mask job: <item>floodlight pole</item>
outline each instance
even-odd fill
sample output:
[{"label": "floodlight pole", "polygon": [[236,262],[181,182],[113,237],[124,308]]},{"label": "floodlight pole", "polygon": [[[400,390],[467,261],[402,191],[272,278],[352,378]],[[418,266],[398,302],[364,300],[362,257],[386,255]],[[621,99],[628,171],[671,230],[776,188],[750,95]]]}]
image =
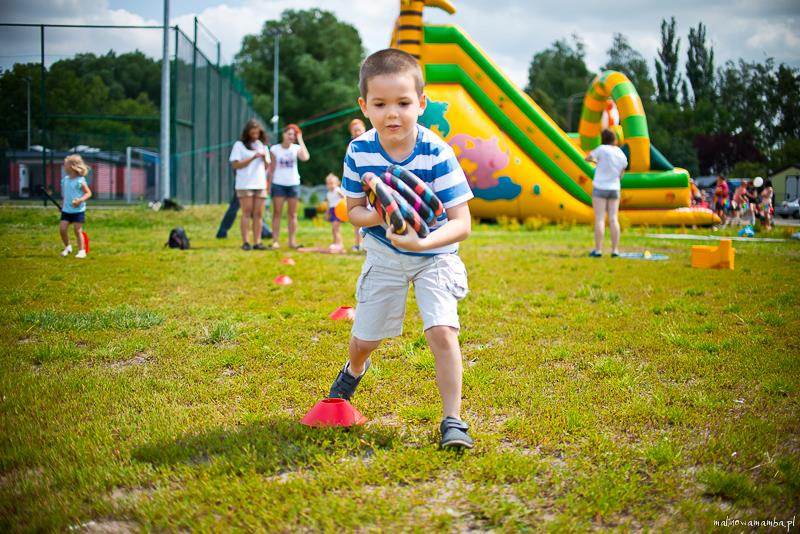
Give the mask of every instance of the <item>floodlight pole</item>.
[{"label": "floodlight pole", "polygon": [[279,103],[279,51],[281,30],[277,28],[274,32],[274,71],[273,76],[274,80],[273,95],[273,116],[271,120],[273,124],[273,142],[278,143]]},{"label": "floodlight pole", "polygon": [[[163,0],[164,4],[163,33],[162,51],[161,86],[160,139],[159,161],[160,171],[159,175],[162,199],[170,198],[170,102],[170,78],[169,55],[169,0]],[[159,192],[156,192],[157,200]]]}]

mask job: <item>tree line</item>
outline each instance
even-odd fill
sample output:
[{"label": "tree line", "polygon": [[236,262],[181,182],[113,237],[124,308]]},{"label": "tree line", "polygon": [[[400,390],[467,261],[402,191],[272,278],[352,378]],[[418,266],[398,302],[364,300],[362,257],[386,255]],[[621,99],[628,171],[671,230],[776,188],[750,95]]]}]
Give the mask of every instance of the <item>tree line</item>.
[{"label": "tree line", "polygon": [[[661,20],[659,52],[654,60],[655,81],[651,76],[647,61],[632,47],[624,34],[616,33],[601,70],[617,70],[626,74],[635,86],[643,102],[653,143],[673,164],[687,168],[692,175],[723,174],[738,177],[754,177],[800,161],[800,70],[768,59],[762,62],[728,61],[716,66],[714,50],[706,36],[707,29],[702,22],[688,30],[684,67],[681,68],[682,40],[676,33],[676,22],[673,18]],[[567,131],[577,131],[583,93],[595,75],[585,65],[585,46],[577,35],[555,41],[549,48],[535,54],[530,65],[528,82],[525,91]]]},{"label": "tree line", "polygon": [[[616,33],[602,69],[620,70],[631,79],[643,101],[653,143],[676,165],[686,167],[693,175],[719,173],[735,176],[755,176],[800,160],[800,70],[768,59],[762,62],[728,61],[718,66],[703,23],[689,29],[685,41],[677,35],[675,18],[660,21],[661,40],[652,75],[647,60],[631,46],[625,35]],[[309,122],[303,133],[313,158],[301,168],[305,183],[320,183],[328,172],[340,173],[343,154],[348,141],[347,123],[361,112],[349,110],[356,104],[359,65],[366,55],[358,30],[323,9],[285,10],[279,19],[265,22],[259,34],[246,36],[231,67],[253,95],[253,107],[263,117],[271,117],[273,101],[273,32],[281,30],[279,83],[281,123]],[[160,62],[139,52],[117,54],[112,51],[104,55],[81,54],[54,62],[46,73],[47,113],[124,116],[129,119],[81,121],[68,118],[51,119],[50,128],[71,134],[56,149],[82,144],[104,147],[118,138],[121,144],[157,145],[159,122],[145,117],[158,117],[160,101]],[[566,131],[576,131],[584,94],[595,74],[587,68],[585,46],[577,35],[558,40],[532,56],[526,92]],[[33,130],[37,130],[41,102],[38,96],[41,71],[38,63],[18,64],[0,74],[0,108],[4,113],[4,123],[0,128],[0,148],[24,146],[26,125],[26,80],[31,83]]]}]

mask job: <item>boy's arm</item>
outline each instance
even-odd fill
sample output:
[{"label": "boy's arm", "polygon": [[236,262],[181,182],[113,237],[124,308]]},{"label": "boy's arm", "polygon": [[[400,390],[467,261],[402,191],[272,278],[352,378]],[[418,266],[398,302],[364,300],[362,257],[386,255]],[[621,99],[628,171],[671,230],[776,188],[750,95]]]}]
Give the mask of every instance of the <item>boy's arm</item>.
[{"label": "boy's arm", "polygon": [[366,197],[358,197],[360,198],[347,197],[347,204],[349,221],[355,226],[369,227],[379,225],[383,222],[377,210],[368,210],[366,207]]},{"label": "boy's arm", "polygon": [[410,227],[405,235],[398,235],[392,231],[391,226],[387,229],[386,236],[396,247],[411,251],[417,252],[434,249],[462,241],[468,238],[471,232],[471,217],[468,204],[464,202],[446,210],[448,221],[441,227],[424,238],[420,238]]}]

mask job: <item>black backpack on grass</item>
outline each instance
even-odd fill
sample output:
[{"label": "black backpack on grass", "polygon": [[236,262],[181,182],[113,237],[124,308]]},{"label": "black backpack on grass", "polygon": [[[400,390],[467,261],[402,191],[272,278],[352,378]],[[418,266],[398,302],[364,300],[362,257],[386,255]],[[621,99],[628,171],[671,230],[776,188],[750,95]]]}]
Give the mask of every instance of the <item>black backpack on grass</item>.
[{"label": "black backpack on grass", "polygon": [[190,247],[190,242],[188,237],[182,227],[177,227],[172,229],[169,235],[168,242],[164,245],[173,248],[178,248],[182,250],[189,249]]}]

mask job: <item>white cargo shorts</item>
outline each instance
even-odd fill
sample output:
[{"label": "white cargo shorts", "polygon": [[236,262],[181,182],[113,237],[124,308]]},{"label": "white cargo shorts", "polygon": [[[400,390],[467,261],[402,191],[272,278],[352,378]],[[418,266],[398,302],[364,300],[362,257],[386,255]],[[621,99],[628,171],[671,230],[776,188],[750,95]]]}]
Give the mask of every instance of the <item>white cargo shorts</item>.
[{"label": "white cargo shorts", "polygon": [[416,301],[423,323],[423,331],[435,326],[448,326],[460,329],[457,307],[457,303],[466,296],[468,289],[466,269],[458,254],[442,254],[434,256],[416,256],[397,253],[371,236],[365,235],[364,246],[367,252],[366,258],[356,285],[356,308],[352,336],[365,341],[375,341],[402,335],[409,284],[413,284]]}]

